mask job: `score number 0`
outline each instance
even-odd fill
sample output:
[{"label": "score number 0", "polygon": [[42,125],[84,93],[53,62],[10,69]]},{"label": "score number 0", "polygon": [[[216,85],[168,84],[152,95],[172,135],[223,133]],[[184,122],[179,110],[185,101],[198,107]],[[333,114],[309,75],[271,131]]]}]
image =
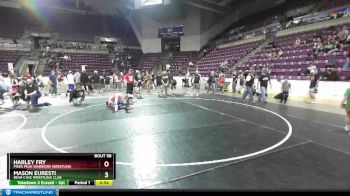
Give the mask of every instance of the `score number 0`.
[{"label": "score number 0", "polygon": [[[109,167],[109,161],[105,161],[104,163],[104,167],[107,168]],[[108,172],[105,172],[105,178],[108,178],[109,176]]]}]

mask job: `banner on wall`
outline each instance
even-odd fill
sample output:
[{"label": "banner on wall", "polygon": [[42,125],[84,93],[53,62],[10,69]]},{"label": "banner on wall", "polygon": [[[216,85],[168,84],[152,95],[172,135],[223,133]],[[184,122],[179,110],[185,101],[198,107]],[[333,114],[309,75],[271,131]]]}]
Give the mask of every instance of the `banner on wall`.
[{"label": "banner on wall", "polygon": [[85,70],[86,72],[86,66],[88,65],[81,65],[83,73]]},{"label": "banner on wall", "polygon": [[8,63],[8,71],[12,73],[13,73],[13,63]]}]

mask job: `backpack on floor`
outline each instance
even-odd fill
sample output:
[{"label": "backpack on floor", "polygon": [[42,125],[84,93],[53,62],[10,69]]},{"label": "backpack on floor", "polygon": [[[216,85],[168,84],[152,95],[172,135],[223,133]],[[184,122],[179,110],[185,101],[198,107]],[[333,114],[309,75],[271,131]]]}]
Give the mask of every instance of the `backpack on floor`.
[{"label": "backpack on floor", "polygon": [[278,99],[284,98],[283,97],[283,93],[280,93],[278,94],[273,98]]}]

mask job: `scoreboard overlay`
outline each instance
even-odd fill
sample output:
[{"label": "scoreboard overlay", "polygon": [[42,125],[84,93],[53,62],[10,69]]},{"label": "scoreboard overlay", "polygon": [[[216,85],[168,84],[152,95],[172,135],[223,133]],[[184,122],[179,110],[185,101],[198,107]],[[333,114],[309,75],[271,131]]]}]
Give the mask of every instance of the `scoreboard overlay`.
[{"label": "scoreboard overlay", "polygon": [[65,186],[69,185],[80,186],[112,186],[113,182],[116,178],[116,157],[115,153],[7,153],[7,178],[10,182],[10,185],[19,186]]}]

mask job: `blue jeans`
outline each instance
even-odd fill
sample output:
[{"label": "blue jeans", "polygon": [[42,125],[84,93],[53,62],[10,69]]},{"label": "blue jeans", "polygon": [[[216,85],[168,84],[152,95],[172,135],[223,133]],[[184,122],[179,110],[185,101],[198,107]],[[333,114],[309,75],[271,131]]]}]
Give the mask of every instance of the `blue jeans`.
[{"label": "blue jeans", "polygon": [[0,99],[3,100],[4,100],[3,94],[7,91],[0,89]]},{"label": "blue jeans", "polygon": [[238,83],[233,82],[232,85],[232,92],[235,93],[236,93],[237,89],[236,90],[237,84]]},{"label": "blue jeans", "polygon": [[57,85],[51,85],[50,94],[53,95],[53,94],[57,95]]},{"label": "blue jeans", "polygon": [[266,87],[261,87],[260,90],[259,100],[263,102],[266,102],[266,95],[267,91]]},{"label": "blue jeans", "polygon": [[30,101],[33,107],[41,107],[46,105],[44,104],[38,104],[38,100],[41,96],[41,93],[35,93],[37,94],[30,95],[28,98]]},{"label": "blue jeans", "polygon": [[211,86],[212,91],[213,89],[213,93],[216,93],[216,87],[217,89],[216,83],[212,83]]},{"label": "blue jeans", "polygon": [[249,97],[252,101],[253,97],[253,91],[252,87],[248,86],[247,85],[243,94],[243,97],[241,97],[245,100],[248,95]]}]

